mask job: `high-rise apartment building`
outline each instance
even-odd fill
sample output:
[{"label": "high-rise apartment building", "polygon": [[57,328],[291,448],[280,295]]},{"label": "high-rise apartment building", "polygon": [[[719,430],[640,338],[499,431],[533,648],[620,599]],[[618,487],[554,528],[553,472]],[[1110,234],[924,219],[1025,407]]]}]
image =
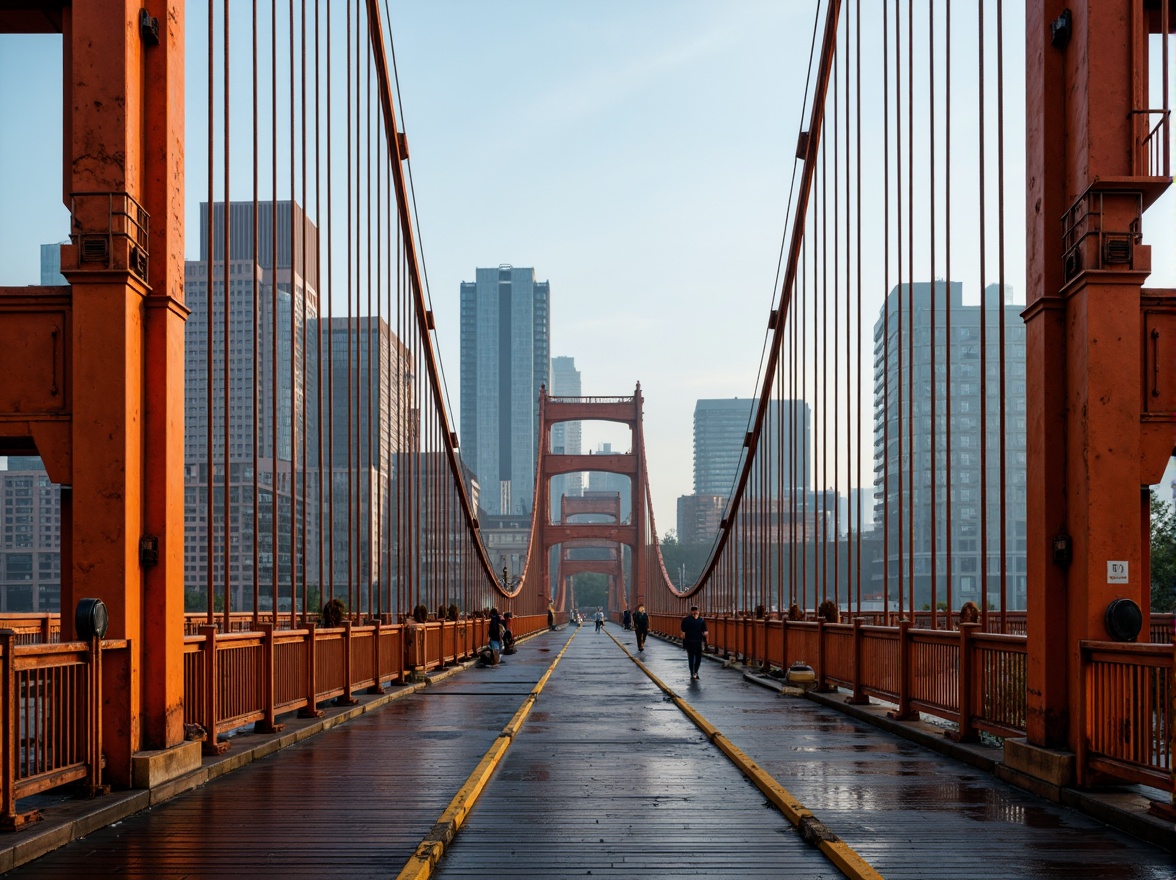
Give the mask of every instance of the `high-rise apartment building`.
[{"label": "high-rise apartment building", "polygon": [[39,457],[9,456],[6,470],[0,470],[0,502],[3,512],[3,531],[0,535],[0,612],[58,612],[60,608],[60,579],[61,515],[60,486],[52,483]]},{"label": "high-rise apartment building", "polygon": [[538,399],[541,388],[550,388],[550,283],[536,281],[534,269],[503,265],[496,268],[477,268],[475,281],[461,284],[460,424],[461,444],[465,461],[474,470],[481,488],[481,507],[493,516],[529,513],[533,503],[538,431]]},{"label": "high-rise apartment building", "polygon": [[[289,201],[256,205],[256,247],[253,202],[230,203],[228,263],[224,251],[225,204],[200,205],[200,258],[185,264],[185,302],[191,310],[185,333],[185,587],[194,604],[205,603],[210,578],[216,595],[223,590],[226,556],[233,604],[239,608],[252,601],[255,544],[261,603],[265,606],[276,578],[279,595],[289,595],[292,578],[300,585],[317,580],[318,542],[309,536],[306,549],[295,545],[305,521],[307,536],[318,535],[318,363],[317,230],[297,204]],[[257,527],[254,531],[254,442],[257,447]],[[229,522],[225,528],[225,467],[228,471]],[[294,572],[295,559],[304,561],[304,568]]]},{"label": "high-rise apartment building", "polygon": [[[986,289],[985,353],[981,360],[981,306],[962,304],[962,284],[935,281],[935,373],[932,377],[932,283],[924,282],[893,287],[874,327],[875,398],[875,533],[888,524],[886,556],[890,599],[896,598],[900,576],[907,591],[913,549],[915,605],[920,607],[931,599],[932,537],[935,541],[937,602],[946,600],[948,577],[952,584],[952,604],[999,602],[1002,569],[1005,573],[1008,608],[1025,608],[1026,526],[1025,326],[1020,316],[1022,305],[1008,302],[1001,309],[998,285]],[[988,589],[982,590],[981,489],[986,479]],[[999,338],[1001,321],[1004,325],[1005,418],[1001,419]],[[1005,510],[1000,510],[1001,476],[998,458],[1002,436],[1005,444]],[[907,395],[915,392],[913,426],[908,398],[899,405],[899,393]],[[986,431],[986,462],[982,470],[981,440]],[[882,570],[874,573],[875,589],[882,590]],[[934,429],[930,402],[934,386],[936,406]],[[1001,557],[1001,529],[1006,535],[1006,558]],[[932,485],[934,484],[937,516],[932,520]],[[951,499],[950,535],[944,514]],[[932,472],[932,441],[935,449],[934,480]],[[982,381],[982,362],[988,378]],[[908,524],[913,509],[913,530]]]},{"label": "high-rise apartment building", "polygon": [[[572,357],[553,357],[551,363],[551,395],[555,397],[579,397],[581,393],[581,375]],[[581,424],[578,420],[553,424],[551,431],[551,452],[557,454],[581,455]],[[551,480],[551,508],[553,521],[561,521],[561,498],[565,495],[569,497],[582,496],[584,475],[580,472],[558,475]]]},{"label": "high-rise apartment building", "polygon": [[[697,401],[694,416],[694,494],[729,497],[743,458],[745,437],[749,430],[757,399],[701,399]],[[810,411],[807,403],[799,400],[773,400],[769,402],[763,433],[765,451],[769,456],[768,490],[770,497],[778,497],[780,490],[807,489],[810,484],[809,463],[810,442],[809,437]]]},{"label": "high-rise apartment building", "polygon": [[408,350],[381,317],[322,319],[322,354],[327,368],[324,377],[324,466],[330,470],[331,492],[323,491],[322,520],[331,526],[326,530],[325,565],[338,591],[350,583],[360,585],[356,601],[366,610],[366,586],[379,582],[387,582],[394,577],[392,531],[398,507],[395,478],[399,454],[414,448],[418,419],[413,400],[412,361]]}]

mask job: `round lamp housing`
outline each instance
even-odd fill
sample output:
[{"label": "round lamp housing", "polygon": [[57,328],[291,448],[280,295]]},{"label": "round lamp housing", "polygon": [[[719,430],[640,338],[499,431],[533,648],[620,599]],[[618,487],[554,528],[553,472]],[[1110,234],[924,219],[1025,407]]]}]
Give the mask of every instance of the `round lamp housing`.
[{"label": "round lamp housing", "polygon": [[100,639],[105,637],[109,623],[109,615],[106,607],[101,600],[94,598],[83,598],[78,602],[75,618],[75,626],[79,640],[89,641],[96,636]]},{"label": "round lamp housing", "polygon": [[1124,598],[1119,598],[1112,601],[1107,607],[1105,614],[1105,624],[1108,632],[1115,641],[1134,641],[1142,629],[1143,617],[1140,608],[1134,601]]}]

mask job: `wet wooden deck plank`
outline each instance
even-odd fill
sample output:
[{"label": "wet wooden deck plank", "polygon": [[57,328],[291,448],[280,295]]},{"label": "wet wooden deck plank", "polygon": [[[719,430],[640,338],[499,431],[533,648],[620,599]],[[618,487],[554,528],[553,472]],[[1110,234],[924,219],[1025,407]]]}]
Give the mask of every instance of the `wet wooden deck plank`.
[{"label": "wet wooden deck plank", "polygon": [[[1028,878],[1079,878],[1097,880],[1172,880],[1176,875],[1176,856],[1106,826],[1085,815],[1035,797],[992,776],[810,701],[782,696],[742,680],[741,673],[704,661],[699,682],[690,682],[683,650],[655,639],[647,644],[646,661],[651,669],[800,800],[888,880]],[[632,634],[617,634],[634,650]]]},{"label": "wet wooden deck plank", "polygon": [[759,877],[838,878],[842,876],[821,853],[804,842],[784,817],[767,805],[764,798],[609,639],[584,628],[572,644],[434,877],[440,880],[493,876],[530,878],[599,877]]},{"label": "wet wooden deck plank", "polygon": [[8,874],[14,878],[73,878],[113,876],[170,880],[181,878],[386,878],[395,876],[554,657],[568,634],[558,633],[532,640],[497,669],[472,669],[222,777],[197,790],[96,833]]}]

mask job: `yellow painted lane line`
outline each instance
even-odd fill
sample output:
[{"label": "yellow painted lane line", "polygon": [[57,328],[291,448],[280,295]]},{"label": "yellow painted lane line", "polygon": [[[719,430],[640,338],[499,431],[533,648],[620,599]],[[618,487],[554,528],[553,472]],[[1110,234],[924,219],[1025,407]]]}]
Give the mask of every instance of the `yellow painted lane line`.
[{"label": "yellow painted lane line", "polygon": [[396,880],[428,880],[446,849],[452,841],[521,727],[547,681],[569,647],[576,631],[571,636],[467,779],[398,875]]},{"label": "yellow painted lane line", "polygon": [[848,845],[825,826],[797,799],[767,772],[736,746],[693,707],[663,682],[606,629],[606,633],[651,680],[658,688],[671,697],[675,705],[734,763],[801,833],[805,840],[818,847],[849,880],[883,880],[882,876]]}]

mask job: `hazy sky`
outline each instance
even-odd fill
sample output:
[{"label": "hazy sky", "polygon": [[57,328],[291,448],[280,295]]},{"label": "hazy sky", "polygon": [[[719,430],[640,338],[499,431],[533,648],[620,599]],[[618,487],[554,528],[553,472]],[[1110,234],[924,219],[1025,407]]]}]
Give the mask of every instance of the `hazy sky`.
[{"label": "hazy sky", "polygon": [[[800,116],[814,8],[809,2],[474,2],[392,2],[391,21],[421,223],[421,236],[451,393],[457,392],[458,288],[480,266],[534,266],[538,279],[551,281],[552,356],[574,356],[585,395],[629,394],[640,381],[645,399],[645,430],[658,531],[675,527],[677,496],[692,492],[692,414],[696,398],[751,396],[772,297]],[[584,426],[585,445],[606,441],[628,448],[624,429],[597,422]]]},{"label": "hazy sky", "polygon": [[[457,425],[459,287],[480,266],[531,266],[551,284],[552,356],[574,356],[586,395],[628,394],[641,382],[650,473],[659,532],[675,527],[675,498],[692,490],[692,413],[697,398],[752,396],[776,280],[814,18],[815,0],[561,0],[388,0],[420,226],[420,241],[438,325],[438,338]],[[69,218],[60,203],[60,38],[0,36],[0,120],[43,118],[46,123],[0,138],[0,188],[7,206],[0,214],[0,284],[38,283],[39,244],[65,238]],[[586,447],[604,441],[626,448],[623,429],[591,423],[584,430]],[[1148,239],[1158,241],[1156,229],[1173,229],[1171,196],[1148,215]],[[1152,285],[1174,284],[1172,249],[1157,248]],[[1010,71],[1010,124],[1020,124],[1019,77]],[[1020,65],[1020,22],[1010,22],[1009,65]],[[193,204],[204,197],[197,186],[188,195]]]}]

